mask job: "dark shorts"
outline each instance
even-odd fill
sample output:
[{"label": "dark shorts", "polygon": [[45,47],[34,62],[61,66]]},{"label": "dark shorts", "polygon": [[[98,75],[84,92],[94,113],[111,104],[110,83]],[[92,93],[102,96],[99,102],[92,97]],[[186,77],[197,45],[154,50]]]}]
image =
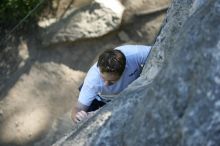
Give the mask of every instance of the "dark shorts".
[{"label": "dark shorts", "polygon": [[98,99],[94,99],[91,104],[87,110],[87,112],[89,112],[94,111],[100,108],[106,104],[107,103],[105,103],[101,101],[96,100]]},{"label": "dark shorts", "polygon": [[[95,111],[96,110],[100,108],[106,104],[105,102],[99,101],[96,99],[94,99],[91,104],[87,110],[87,112]],[[79,90],[80,92],[83,85],[82,83],[79,88]],[[97,96],[99,96],[98,94]]]}]

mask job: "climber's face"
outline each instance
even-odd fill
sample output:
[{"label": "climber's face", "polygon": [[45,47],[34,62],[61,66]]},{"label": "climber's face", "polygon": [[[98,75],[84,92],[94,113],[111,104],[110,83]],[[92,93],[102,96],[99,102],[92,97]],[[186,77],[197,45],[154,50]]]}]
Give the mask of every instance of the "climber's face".
[{"label": "climber's face", "polygon": [[101,73],[101,76],[104,81],[104,84],[107,86],[113,85],[115,83],[120,79],[120,76],[118,74],[114,73],[103,72],[105,73]]}]

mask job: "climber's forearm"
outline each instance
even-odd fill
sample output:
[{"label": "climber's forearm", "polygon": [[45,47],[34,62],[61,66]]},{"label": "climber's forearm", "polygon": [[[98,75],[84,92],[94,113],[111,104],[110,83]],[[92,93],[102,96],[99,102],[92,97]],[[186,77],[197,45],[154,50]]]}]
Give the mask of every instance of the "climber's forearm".
[{"label": "climber's forearm", "polygon": [[72,115],[70,116],[72,116],[72,120],[75,122],[76,121],[76,117],[77,113],[81,112],[82,111],[86,112],[86,111],[88,108],[88,106],[84,105],[79,102],[77,102],[77,105],[73,107],[72,111]]}]

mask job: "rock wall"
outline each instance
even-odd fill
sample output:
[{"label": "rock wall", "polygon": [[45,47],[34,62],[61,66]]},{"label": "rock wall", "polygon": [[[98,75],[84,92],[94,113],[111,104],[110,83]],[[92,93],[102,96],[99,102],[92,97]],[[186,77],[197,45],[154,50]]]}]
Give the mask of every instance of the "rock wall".
[{"label": "rock wall", "polygon": [[154,145],[163,146],[190,146],[195,145],[218,146],[220,143],[220,116],[219,112],[220,106],[220,102],[219,98],[220,92],[220,24],[220,0],[210,0],[205,2],[201,0],[188,1],[174,0],[170,9],[167,15],[167,19],[150,55],[149,63],[144,69],[141,77],[119,95],[118,99],[109,104],[102,109],[92,118],[81,125],[74,131],[70,135],[65,137],[55,144],[65,146],[73,145],[82,146],[88,145],[93,146],[119,146],[124,145],[128,146],[141,145],[150,146]]},{"label": "rock wall", "polygon": [[[104,50],[108,48],[113,48],[123,44],[152,44],[160,28],[166,12],[165,6],[169,5],[169,0],[164,0],[163,2],[152,0],[138,0],[134,3],[130,0],[121,0],[121,4],[119,0],[113,0],[109,1],[103,0],[59,0],[55,0],[51,3],[57,3],[58,8],[56,13],[53,11],[50,13],[44,12],[42,18],[39,23],[39,27],[33,22],[27,27],[22,27],[26,30],[15,30],[8,39],[4,38],[4,44],[0,44],[0,141],[0,145],[9,146],[16,146],[20,145],[25,146],[47,146],[52,144],[62,137],[66,133],[72,131],[73,123],[70,117],[70,112],[72,109],[72,104],[76,103],[78,95],[78,86],[82,83],[85,74],[96,59],[97,55]],[[129,13],[121,15],[124,9]],[[56,14],[55,18],[53,14]]]}]

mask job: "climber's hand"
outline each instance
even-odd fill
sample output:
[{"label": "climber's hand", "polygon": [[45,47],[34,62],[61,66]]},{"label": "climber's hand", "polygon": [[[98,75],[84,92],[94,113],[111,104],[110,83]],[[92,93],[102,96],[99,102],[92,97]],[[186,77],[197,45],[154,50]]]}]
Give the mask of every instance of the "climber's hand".
[{"label": "climber's hand", "polygon": [[78,112],[77,112],[75,116],[74,122],[77,123],[81,121],[83,121],[87,119],[88,118],[88,114],[84,111],[83,110]]}]

